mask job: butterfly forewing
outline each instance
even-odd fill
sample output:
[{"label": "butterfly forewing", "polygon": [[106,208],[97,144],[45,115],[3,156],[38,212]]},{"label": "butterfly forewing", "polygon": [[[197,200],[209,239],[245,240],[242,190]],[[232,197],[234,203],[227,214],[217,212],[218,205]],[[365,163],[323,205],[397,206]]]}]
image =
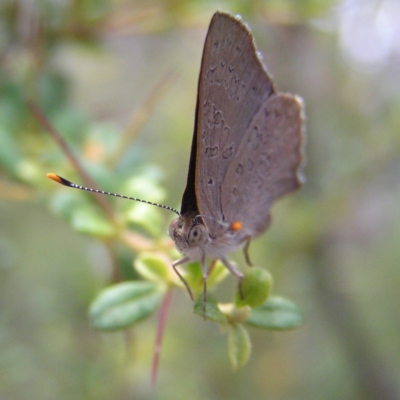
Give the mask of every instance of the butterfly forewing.
[{"label": "butterfly forewing", "polygon": [[218,12],[214,15],[209,28],[204,49],[199,80],[195,130],[196,140],[195,183],[197,204],[200,214],[208,216],[204,221],[212,237],[221,227],[221,223],[224,219],[223,210],[225,208],[221,196],[221,186],[254,116],[269,97],[275,93],[272,81],[261,63],[251,34],[245,25],[239,19],[228,14]]}]

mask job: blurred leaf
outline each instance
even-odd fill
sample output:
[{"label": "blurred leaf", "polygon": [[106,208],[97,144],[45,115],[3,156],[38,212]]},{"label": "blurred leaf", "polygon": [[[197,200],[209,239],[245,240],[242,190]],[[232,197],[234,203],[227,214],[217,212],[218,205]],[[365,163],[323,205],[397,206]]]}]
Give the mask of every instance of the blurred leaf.
[{"label": "blurred leaf", "polygon": [[212,267],[209,273],[209,275],[207,279],[207,284],[210,288],[221,282],[228,276],[229,276],[229,271],[223,263],[219,260],[217,260]]},{"label": "blurred leaf", "polygon": [[[50,203],[50,207],[52,211],[66,220],[71,220],[74,211],[77,207],[85,205],[87,203],[83,197],[77,196],[75,194],[72,190],[58,190],[51,199]],[[53,183],[50,184],[53,185]]]},{"label": "blurred leaf", "polygon": [[221,312],[215,299],[207,292],[207,300],[205,305],[203,299],[203,294],[200,294],[196,299],[194,303],[194,313],[208,320],[216,322],[223,324],[227,324],[227,319],[225,315]]},{"label": "blurred leaf", "polygon": [[33,185],[38,184],[38,185],[42,183],[44,179],[43,172],[40,168],[38,164],[31,159],[25,158],[20,161],[17,166],[16,174],[21,181],[32,184]]},{"label": "blurred leaf", "polygon": [[116,229],[113,224],[109,222],[95,206],[86,205],[79,208],[74,208],[71,214],[71,219],[70,221],[72,228],[78,232],[83,233],[89,235],[101,237],[111,237],[115,235]]},{"label": "blurred leaf", "polygon": [[159,290],[159,286],[149,282],[136,281],[134,282],[126,282],[114,285],[101,292],[91,305],[89,311],[89,316],[92,326],[97,329],[105,331],[111,331],[120,329],[124,329],[150,316],[158,307],[164,294]]},{"label": "blurred leaf", "polygon": [[[203,274],[202,270],[201,263],[196,261],[189,263],[184,266],[182,274],[187,281],[192,290],[196,293],[200,293],[203,289]],[[207,284],[208,288],[211,288],[226,278],[229,274],[228,270],[221,261],[217,260],[218,261],[213,262],[207,280]]]},{"label": "blurred leaf", "polygon": [[60,114],[62,114],[66,105],[67,100],[67,96],[68,80],[62,73],[46,70],[40,74],[40,79],[38,80],[40,95],[40,101],[41,99],[40,107],[46,115],[58,110]]},{"label": "blurred leaf", "polygon": [[[165,190],[153,179],[147,176],[136,176],[127,180],[125,185],[123,189],[127,195],[156,203],[160,203],[165,199],[166,195]],[[150,204],[148,207],[152,207]]]},{"label": "blurred leaf", "polygon": [[247,306],[241,307],[236,307],[234,304],[230,303],[224,304],[219,302],[218,306],[221,312],[226,316],[229,323],[234,324],[239,324],[244,322],[248,319],[251,307]]},{"label": "blurred leaf", "polygon": [[262,304],[266,301],[270,294],[272,286],[272,277],[270,273],[264,269],[259,267],[251,267],[246,270],[243,280],[236,293],[236,305],[240,307],[247,305],[251,307],[256,307]]},{"label": "blurred leaf", "polygon": [[26,124],[27,109],[23,99],[22,91],[21,87],[13,82],[6,80],[6,76],[0,73],[0,126],[5,130],[16,133],[23,129],[25,122]]},{"label": "blurred leaf", "polygon": [[172,267],[166,261],[165,257],[161,257],[160,255],[152,253],[141,253],[134,261],[134,266],[137,272],[144,278],[149,281],[157,283],[162,282],[166,282],[170,281],[171,277],[170,271]]},{"label": "blurred leaf", "polygon": [[164,227],[164,222],[162,217],[159,211],[156,207],[146,204],[142,203],[136,203],[132,204],[128,211],[125,213],[127,221],[131,222],[140,227],[153,237],[159,237],[161,234]]},{"label": "blurred leaf", "polygon": [[20,152],[17,144],[14,139],[14,135],[9,131],[0,126],[0,165],[7,168],[10,172],[15,173],[18,165],[21,162],[22,156],[21,152]]},{"label": "blurred leaf", "polygon": [[286,299],[279,297],[271,297],[269,300],[259,307],[251,310],[249,318],[244,322],[248,325],[258,328],[265,329],[286,330],[295,328],[299,326],[303,323],[303,319],[300,310],[297,305]]},{"label": "blurred leaf", "polygon": [[249,335],[247,331],[243,325],[239,324],[229,325],[228,340],[228,351],[231,364],[235,370],[241,367],[246,364],[248,360],[251,353],[251,343]]},{"label": "blurred leaf", "polygon": [[88,120],[86,116],[83,111],[77,108],[69,106],[63,106],[62,109],[57,109],[52,113],[51,118],[52,123],[58,132],[62,133],[62,137],[68,142],[70,146],[75,146],[82,143],[85,139],[85,134],[87,129],[89,125]]}]

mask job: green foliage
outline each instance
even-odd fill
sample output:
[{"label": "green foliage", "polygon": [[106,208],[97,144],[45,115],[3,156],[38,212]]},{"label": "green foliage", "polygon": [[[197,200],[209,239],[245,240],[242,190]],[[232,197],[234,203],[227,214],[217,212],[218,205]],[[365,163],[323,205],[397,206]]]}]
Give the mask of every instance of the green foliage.
[{"label": "green foliage", "polygon": [[245,321],[247,325],[257,328],[263,329],[286,330],[293,329],[299,327],[303,322],[301,311],[295,304],[288,300],[280,297],[272,297],[267,301],[258,307],[254,308],[250,312],[249,318]]},{"label": "green foliage", "polygon": [[250,356],[251,350],[251,344],[249,335],[246,329],[242,325],[238,324],[239,325],[230,325],[228,333],[228,351],[231,364],[234,369],[237,369],[241,367],[246,364]]},{"label": "green foliage", "polygon": [[112,331],[120,329],[125,329],[147,318],[159,307],[162,297],[162,293],[157,285],[150,282],[135,281],[137,282],[126,282],[114,285],[102,291],[90,306],[89,313],[90,322],[94,328],[104,331]]},{"label": "green foliage", "polygon": [[203,295],[199,295],[195,301],[194,306],[194,313],[204,318],[205,319],[225,325],[227,323],[227,319],[225,315],[219,310],[218,304],[214,297],[210,295],[207,295],[206,303],[204,302]]}]

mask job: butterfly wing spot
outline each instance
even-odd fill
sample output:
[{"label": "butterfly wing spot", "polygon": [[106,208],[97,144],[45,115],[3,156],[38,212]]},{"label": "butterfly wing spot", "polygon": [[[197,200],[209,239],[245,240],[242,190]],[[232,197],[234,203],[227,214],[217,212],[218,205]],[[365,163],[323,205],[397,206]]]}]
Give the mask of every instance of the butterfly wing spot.
[{"label": "butterfly wing spot", "polygon": [[228,96],[231,98],[235,95],[239,87],[240,78],[235,74],[236,75],[232,76],[229,86]]},{"label": "butterfly wing spot", "polygon": [[238,231],[242,229],[243,227],[243,225],[241,221],[235,221],[231,224],[230,229],[233,231]]},{"label": "butterfly wing spot", "polygon": [[214,74],[217,68],[216,64],[215,66],[211,66],[208,71],[207,74],[207,80],[212,84],[214,82],[213,77],[214,79]]},{"label": "butterfly wing spot", "polygon": [[208,182],[207,180],[208,185],[212,185],[213,183],[213,179],[211,178],[209,178]]},{"label": "butterfly wing spot", "polygon": [[238,175],[242,175],[244,171],[244,166],[240,163],[237,165],[236,172]]},{"label": "butterfly wing spot", "polygon": [[213,146],[215,147],[207,147],[206,150],[205,155],[206,153],[206,157],[214,157],[218,155],[219,150],[218,146]]},{"label": "butterfly wing spot", "polygon": [[222,112],[218,110],[214,112],[212,123],[214,125],[220,125],[224,121],[222,117]]},{"label": "butterfly wing spot", "polygon": [[232,143],[230,146],[224,149],[223,154],[223,158],[226,159],[230,158],[233,154],[234,150],[232,149],[234,149],[234,145]]},{"label": "butterfly wing spot", "polygon": [[223,133],[227,136],[230,134],[231,130],[229,126],[224,126],[223,131]]}]

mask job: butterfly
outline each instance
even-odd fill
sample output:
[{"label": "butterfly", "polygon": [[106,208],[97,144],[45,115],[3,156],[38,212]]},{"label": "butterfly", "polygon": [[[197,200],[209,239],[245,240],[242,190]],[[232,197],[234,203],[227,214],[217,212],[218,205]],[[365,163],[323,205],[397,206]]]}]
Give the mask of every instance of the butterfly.
[{"label": "butterfly", "polygon": [[191,294],[190,288],[176,267],[190,261],[201,261],[204,284],[204,300],[206,295],[206,284],[209,271],[206,259],[219,259],[240,281],[244,275],[226,257],[243,244],[247,261],[250,265],[247,249],[251,240],[264,232],[270,223],[270,208],[278,198],[299,188],[303,181],[302,172],[304,135],[303,130],[303,101],[297,96],[278,93],[269,74],[264,67],[250,31],[240,18],[224,12],[216,12],[211,20],[204,46],[199,79],[194,132],[186,188],[183,195],[180,216],[170,223],[169,233],[177,248],[185,256],[172,264]]}]

